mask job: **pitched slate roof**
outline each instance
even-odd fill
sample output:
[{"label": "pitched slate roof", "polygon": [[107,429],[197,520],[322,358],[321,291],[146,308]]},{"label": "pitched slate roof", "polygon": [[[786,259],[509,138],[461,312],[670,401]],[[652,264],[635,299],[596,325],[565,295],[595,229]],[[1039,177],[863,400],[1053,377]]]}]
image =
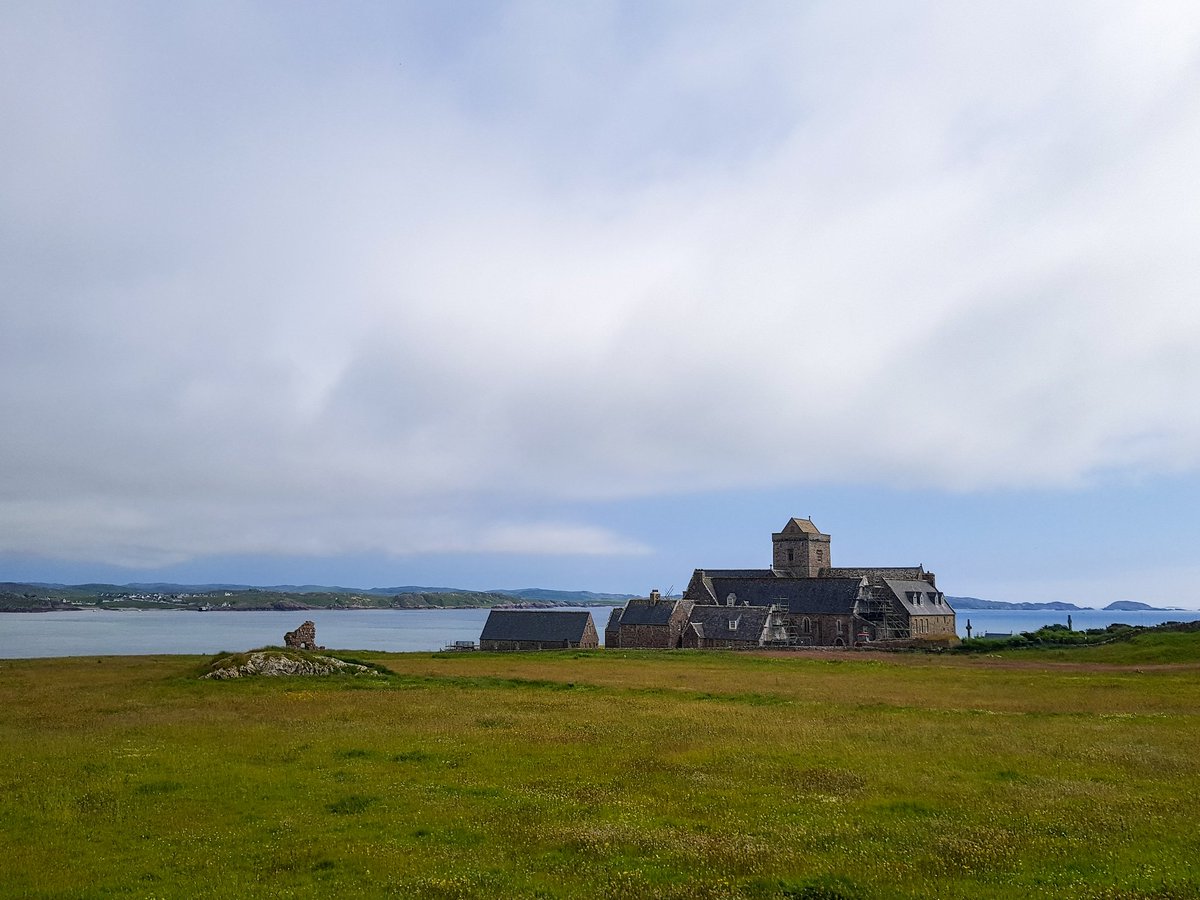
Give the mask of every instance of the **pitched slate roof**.
[{"label": "pitched slate roof", "polygon": [[[917,580],[883,579],[886,584],[910,615],[947,615],[954,614],[954,610],[945,600],[944,595],[926,581]],[[920,595],[920,603],[915,602],[915,595]],[[941,603],[936,602],[940,599]]]},{"label": "pitched slate roof", "polygon": [[647,599],[632,599],[627,602],[620,620],[620,625],[644,625],[667,626],[671,617],[677,607],[678,600],[661,600],[653,603]]},{"label": "pitched slate roof", "polygon": [[531,610],[505,610],[493,609],[488,616],[480,640],[515,641],[564,641],[577,642],[582,640],[587,624],[591,621],[591,614],[585,611]]},{"label": "pitched slate roof", "polygon": [[772,569],[699,569],[695,571],[707,578],[729,577],[744,578],[770,578],[777,577]]},{"label": "pitched slate roof", "polygon": [[718,603],[725,602],[730,594],[734,595],[736,604],[748,603],[753,606],[779,605],[791,614],[827,615],[847,615],[853,612],[861,587],[861,578],[713,578],[712,583]]},{"label": "pitched slate roof", "polygon": [[867,577],[873,581],[878,577],[905,580],[921,580],[927,574],[922,565],[914,567],[833,567],[828,570],[828,576],[833,577]]},{"label": "pitched slate roof", "polygon": [[792,517],[785,525],[780,534],[794,533],[798,531],[803,533],[824,536],[810,519],[801,519]]},{"label": "pitched slate roof", "polygon": [[688,625],[700,638],[711,640],[730,640],[742,642],[760,643],[771,612],[768,607],[742,606],[731,607],[703,605],[698,605],[693,607],[689,614]]},{"label": "pitched slate roof", "polygon": [[724,596],[718,597],[713,588],[713,578],[774,578],[778,576],[770,569],[695,569],[688,590],[698,581],[704,592],[700,596],[685,591],[684,598],[698,602],[724,602]]},{"label": "pitched slate roof", "polygon": [[606,627],[606,631],[613,630],[617,628],[620,625],[623,612],[623,607],[614,607],[611,611]]}]

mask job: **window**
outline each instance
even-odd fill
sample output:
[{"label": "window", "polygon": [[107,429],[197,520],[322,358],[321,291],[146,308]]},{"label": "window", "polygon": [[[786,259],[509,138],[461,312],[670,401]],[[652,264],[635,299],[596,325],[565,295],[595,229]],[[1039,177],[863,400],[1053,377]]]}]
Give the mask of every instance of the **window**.
[{"label": "window", "polygon": [[736,631],[739,625],[740,619],[731,619],[728,623],[728,629],[731,631]]},{"label": "window", "polygon": [[790,563],[794,562],[794,549],[787,549],[787,561]]},{"label": "window", "polygon": [[811,633],[811,623],[809,617],[804,617],[802,621],[802,628],[803,632],[807,634]]},{"label": "window", "polygon": [[726,606],[733,606],[736,604],[737,598],[735,593],[731,593],[727,595],[726,602]]},{"label": "window", "polygon": [[836,623],[836,630],[838,635],[842,634],[843,630],[843,624],[842,620],[838,619]]}]

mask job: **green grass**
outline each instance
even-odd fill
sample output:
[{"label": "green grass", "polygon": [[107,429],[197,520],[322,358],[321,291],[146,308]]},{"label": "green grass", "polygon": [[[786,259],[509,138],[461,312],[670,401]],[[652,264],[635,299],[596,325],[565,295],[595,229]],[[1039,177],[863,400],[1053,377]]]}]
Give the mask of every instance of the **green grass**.
[{"label": "green grass", "polygon": [[1195,631],[1181,632],[1152,629],[1123,636],[1105,643],[1088,646],[1014,650],[1005,652],[1005,656],[1015,658],[1118,664],[1146,663],[1152,665],[1196,662],[1197,647],[1200,642]]},{"label": "green grass", "polygon": [[1170,898],[1200,895],[1195,866],[1200,812],[1200,635],[1164,635],[1072,651],[1060,662],[1045,651],[972,656],[832,657],[806,653],[775,657],[715,653],[353,654],[395,673],[387,679],[321,678],[198,680],[207,662],[191,656],[0,661],[0,839],[5,849],[0,895],[27,897],[873,897]]}]

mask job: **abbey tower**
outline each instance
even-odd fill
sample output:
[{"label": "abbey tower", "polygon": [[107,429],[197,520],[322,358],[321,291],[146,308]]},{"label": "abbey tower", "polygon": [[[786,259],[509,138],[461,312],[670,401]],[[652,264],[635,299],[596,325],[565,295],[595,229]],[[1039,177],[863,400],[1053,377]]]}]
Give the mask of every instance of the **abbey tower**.
[{"label": "abbey tower", "polygon": [[810,519],[791,518],[780,533],[772,533],[773,551],[773,570],[779,576],[797,578],[817,578],[827,574],[831,564],[830,549],[830,535],[822,534]]}]

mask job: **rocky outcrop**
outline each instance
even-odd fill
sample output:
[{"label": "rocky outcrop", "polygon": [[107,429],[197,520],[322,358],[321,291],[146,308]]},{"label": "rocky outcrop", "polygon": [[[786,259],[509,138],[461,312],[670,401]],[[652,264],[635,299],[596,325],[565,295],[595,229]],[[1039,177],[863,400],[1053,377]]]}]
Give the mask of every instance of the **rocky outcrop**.
[{"label": "rocky outcrop", "polygon": [[339,674],[378,676],[378,672],[366,666],[326,656],[299,656],[276,651],[258,651],[250,654],[243,663],[224,666],[214,669],[201,677],[221,680],[251,676],[319,676]]}]

